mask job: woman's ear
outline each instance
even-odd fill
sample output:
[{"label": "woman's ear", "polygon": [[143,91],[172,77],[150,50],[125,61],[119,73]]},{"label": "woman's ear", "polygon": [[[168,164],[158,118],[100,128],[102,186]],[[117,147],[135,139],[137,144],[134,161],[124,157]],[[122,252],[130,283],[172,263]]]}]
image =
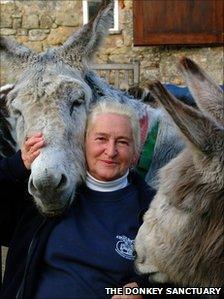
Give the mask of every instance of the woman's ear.
[{"label": "woman's ear", "polygon": [[136,166],[138,162],[140,154],[139,156],[139,153],[135,153],[132,159],[130,167],[131,167],[131,168]]}]

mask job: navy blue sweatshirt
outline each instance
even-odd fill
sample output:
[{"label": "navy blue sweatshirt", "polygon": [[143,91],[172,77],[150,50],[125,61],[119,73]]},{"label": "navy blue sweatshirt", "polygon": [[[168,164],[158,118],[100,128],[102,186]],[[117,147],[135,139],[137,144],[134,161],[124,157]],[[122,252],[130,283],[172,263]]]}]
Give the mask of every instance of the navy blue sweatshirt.
[{"label": "navy blue sweatshirt", "polygon": [[[79,191],[76,201],[62,221],[57,224],[52,231],[47,243],[44,255],[44,263],[40,273],[39,285],[34,299],[58,299],[65,298],[92,299],[109,298],[112,296],[106,293],[105,287],[122,287],[125,283],[136,281],[138,277],[134,270],[133,255],[134,240],[141,223],[139,217],[141,209],[137,188],[132,184],[120,190],[112,192],[100,192],[91,190],[86,187],[82,187]],[[152,198],[153,192],[145,200],[147,206]]]},{"label": "navy blue sweatshirt", "polygon": [[26,169],[22,160],[21,155],[21,151],[18,151],[16,154],[11,157],[7,158],[4,158],[0,156],[0,184],[2,184],[7,181],[13,183],[19,183],[24,182],[26,178],[28,178],[30,171]]},{"label": "navy blue sweatshirt", "polygon": [[9,241],[12,234],[15,228],[15,225],[18,220],[17,216],[19,212],[22,207],[21,203],[27,196],[27,183],[26,179],[29,177],[30,171],[26,169],[24,165],[22,160],[20,150],[14,156],[7,158],[2,158],[0,155],[0,213],[0,237],[1,245],[8,246]]}]

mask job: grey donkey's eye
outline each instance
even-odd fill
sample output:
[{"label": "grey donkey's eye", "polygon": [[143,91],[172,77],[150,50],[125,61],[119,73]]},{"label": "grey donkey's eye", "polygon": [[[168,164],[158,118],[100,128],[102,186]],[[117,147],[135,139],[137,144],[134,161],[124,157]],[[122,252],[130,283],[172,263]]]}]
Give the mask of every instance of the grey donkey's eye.
[{"label": "grey donkey's eye", "polygon": [[70,116],[72,114],[75,108],[77,108],[82,105],[84,101],[84,97],[80,97],[82,98],[77,99],[74,101],[73,102],[71,105],[70,112]]},{"label": "grey donkey's eye", "polygon": [[13,109],[12,111],[14,116],[17,117],[19,117],[23,114],[17,109]]}]

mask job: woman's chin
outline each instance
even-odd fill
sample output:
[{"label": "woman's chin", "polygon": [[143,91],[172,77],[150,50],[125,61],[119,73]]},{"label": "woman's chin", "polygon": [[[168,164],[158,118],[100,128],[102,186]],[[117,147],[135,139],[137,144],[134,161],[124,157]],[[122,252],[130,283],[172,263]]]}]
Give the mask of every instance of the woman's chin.
[{"label": "woman's chin", "polygon": [[97,177],[93,176],[97,179],[101,181],[111,181],[116,179],[120,177],[120,174],[117,173],[109,170],[108,169],[98,174]]}]

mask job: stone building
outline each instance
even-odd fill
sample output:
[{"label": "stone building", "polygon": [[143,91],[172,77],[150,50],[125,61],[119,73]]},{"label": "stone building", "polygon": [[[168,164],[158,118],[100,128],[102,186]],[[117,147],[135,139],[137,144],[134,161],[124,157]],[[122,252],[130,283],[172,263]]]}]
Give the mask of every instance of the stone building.
[{"label": "stone building", "polygon": [[[182,46],[149,46],[139,47],[133,46],[133,5],[132,0],[121,0],[118,5],[118,29],[111,33],[107,38],[95,58],[95,63],[128,63],[134,60],[138,60],[140,64],[140,81],[142,86],[148,80],[152,80],[156,78],[162,81],[177,84],[183,84],[176,68],[176,63],[179,57],[185,55],[193,59],[206,69],[217,82],[223,84],[223,48],[219,46],[198,47]],[[39,52],[44,50],[49,47],[54,47],[59,45],[65,41],[69,35],[83,25],[83,0],[32,0],[28,1],[20,0],[0,0],[1,8],[0,34],[4,36],[14,37],[19,42]],[[7,69],[4,65],[4,57],[1,60],[1,84],[15,81],[14,74],[9,74]]]}]

